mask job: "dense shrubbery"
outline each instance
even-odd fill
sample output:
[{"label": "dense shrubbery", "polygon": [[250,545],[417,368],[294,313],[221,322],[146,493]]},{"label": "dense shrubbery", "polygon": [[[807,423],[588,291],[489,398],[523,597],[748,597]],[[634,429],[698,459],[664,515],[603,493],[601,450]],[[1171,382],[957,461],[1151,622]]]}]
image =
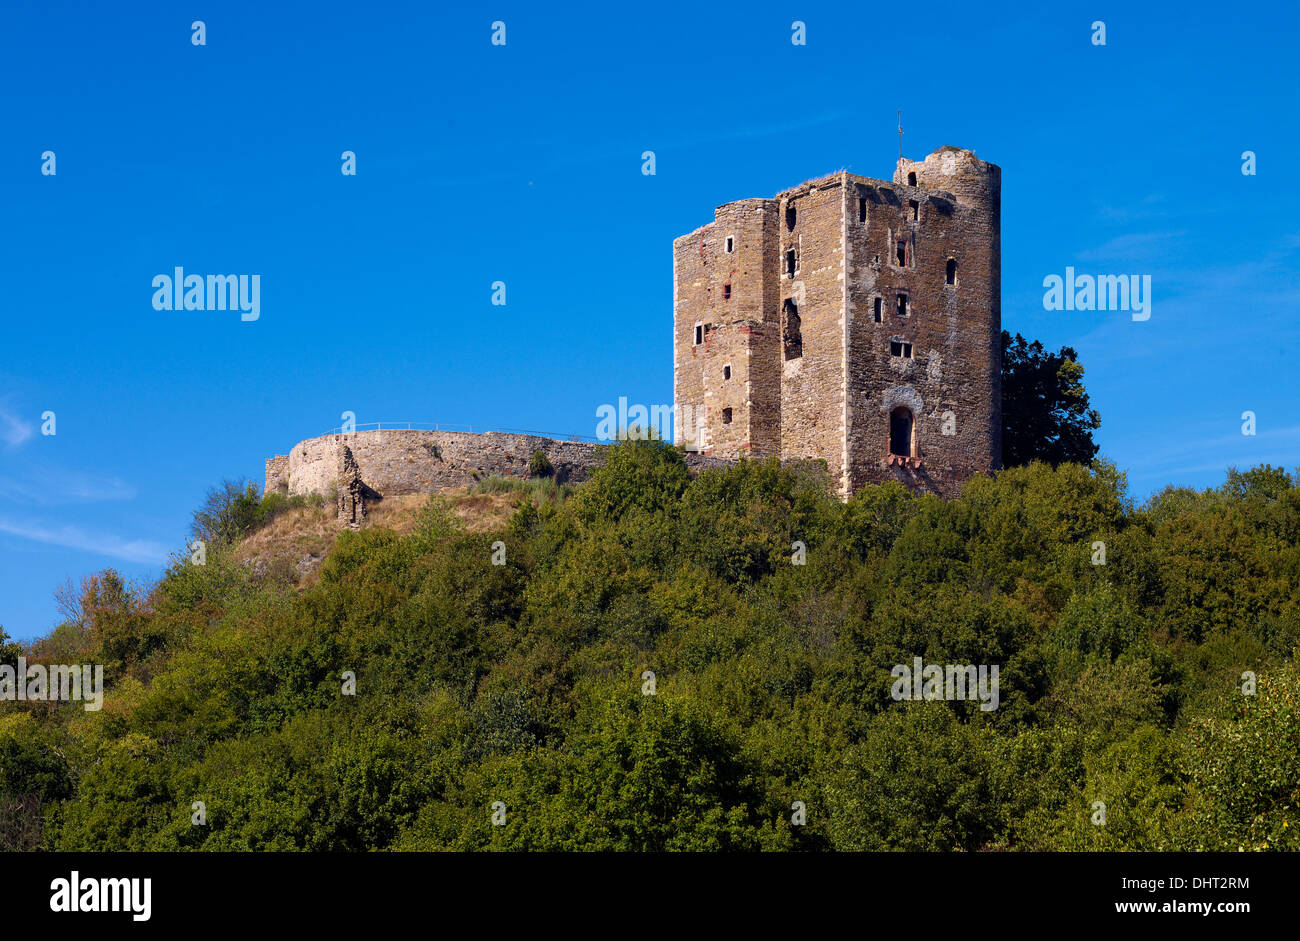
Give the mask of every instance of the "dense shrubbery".
[{"label": "dense shrubbery", "polygon": [[[1168,490],[1135,509],[1113,467],[1033,464],[972,481],[957,501],[915,496],[893,484],[869,488],[842,505],[811,472],[755,462],[690,478],[680,453],[657,443],[628,443],[568,499],[525,500],[503,532],[465,533],[436,499],[409,536],[374,529],[342,534],[315,584],[300,593],[213,552],[203,568],[178,562],[152,591],[133,590],[109,572],[90,582],[77,615],[33,651],[108,664],[110,687],[103,712],[0,705],[0,807],[39,800],[43,846],[59,849],[1076,849],[1294,849],[1299,792],[1300,494],[1296,479],[1270,467],[1235,474],[1214,491]],[[968,702],[894,702],[889,669],[916,656],[930,663],[1000,664],[1000,708],[989,713]],[[206,802],[207,826],[191,826],[192,801]],[[1246,670],[1259,674],[1256,696],[1239,691]],[[805,802],[807,824],[790,825],[793,802]],[[791,564],[793,543],[807,545],[806,565]],[[346,671],[356,675],[356,696],[341,695]],[[494,541],[506,543],[505,565],[492,564]],[[493,803],[505,804],[506,825],[492,825]],[[1106,826],[1094,825],[1095,801],[1106,803]],[[655,696],[642,695],[645,671],[654,672]],[[1094,565],[1095,542],[1105,542],[1105,565]]]}]

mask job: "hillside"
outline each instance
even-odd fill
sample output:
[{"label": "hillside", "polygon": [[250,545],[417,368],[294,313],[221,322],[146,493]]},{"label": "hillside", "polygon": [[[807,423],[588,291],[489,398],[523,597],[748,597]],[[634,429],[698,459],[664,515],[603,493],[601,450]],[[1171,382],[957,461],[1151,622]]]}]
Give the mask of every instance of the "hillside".
[{"label": "hillside", "polygon": [[[577,489],[493,482],[480,491],[380,502],[359,532],[338,531],[330,506],[292,506],[197,566],[179,558],[156,586],[129,587],[110,571],[88,579],[65,624],[27,651],[0,641],[0,662],[104,663],[105,708],[89,713],[78,704],[0,703],[0,845],[14,849],[360,850],[365,849],[676,850],[1295,849],[1300,745],[1300,480],[1272,467],[1234,472],[1214,491],[1168,490],[1135,508],[1113,466],[1031,465],[972,480],[956,500],[913,495],[897,485],[870,486],[843,504],[812,471],[751,462],[691,476],[679,451],[656,443],[624,443]],[[893,669],[924,664],[998,666],[997,708],[975,699],[899,700]]]}]

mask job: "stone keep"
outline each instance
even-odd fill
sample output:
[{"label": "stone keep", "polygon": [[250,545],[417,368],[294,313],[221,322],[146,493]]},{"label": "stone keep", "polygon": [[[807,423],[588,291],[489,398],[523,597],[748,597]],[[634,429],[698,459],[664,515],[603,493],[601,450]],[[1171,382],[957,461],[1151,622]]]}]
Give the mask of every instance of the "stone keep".
[{"label": "stone keep", "polygon": [[801,184],[770,199],[743,199],[716,208],[714,221],[674,241],[674,395],[678,418],[674,442],[707,455],[824,459],[841,496],[846,497],[867,483],[898,479],[913,489],[950,496],[970,476],[1000,467],[1000,169],[965,150],[944,146],[921,161],[899,160],[891,183],[842,172]]}]

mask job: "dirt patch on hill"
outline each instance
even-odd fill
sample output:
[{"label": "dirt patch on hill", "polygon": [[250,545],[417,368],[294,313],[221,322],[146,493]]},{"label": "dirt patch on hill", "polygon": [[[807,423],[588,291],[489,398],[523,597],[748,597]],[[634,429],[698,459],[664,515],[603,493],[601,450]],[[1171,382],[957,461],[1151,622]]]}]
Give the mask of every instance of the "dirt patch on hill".
[{"label": "dirt patch on hill", "polygon": [[[332,550],[340,533],[334,505],[329,504],[319,507],[295,507],[279,515],[268,525],[246,537],[235,551],[235,558],[250,566],[258,576],[283,578],[303,589],[315,582],[320,566]],[[453,513],[467,532],[482,532],[504,527],[524,496],[514,493],[469,493],[461,489],[438,495],[448,502]],[[386,529],[405,536],[414,530],[431,497],[425,494],[394,496],[369,504],[363,529]]]}]

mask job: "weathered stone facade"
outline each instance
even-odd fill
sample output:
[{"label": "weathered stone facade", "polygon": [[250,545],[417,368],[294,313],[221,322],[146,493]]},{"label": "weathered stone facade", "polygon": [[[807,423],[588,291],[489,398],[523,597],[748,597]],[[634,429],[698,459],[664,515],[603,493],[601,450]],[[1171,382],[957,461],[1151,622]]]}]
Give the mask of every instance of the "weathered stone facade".
[{"label": "weathered stone facade", "polygon": [[[567,441],[523,434],[409,430],[371,430],[311,438],[296,444],[288,455],[278,455],[266,461],[265,492],[280,492],[289,495],[319,494],[336,500],[341,524],[356,527],[365,519],[365,505],[389,495],[430,493],[467,486],[491,475],[519,478],[529,477],[529,463],[536,450],[546,455],[557,483],[581,482],[603,463],[606,445]],[[727,466],[727,459],[688,453],[687,462],[692,469]]]},{"label": "weathered stone facade", "polygon": [[713,222],[674,241],[674,398],[680,414],[693,416],[676,429],[677,442],[707,455],[731,458],[749,454],[824,459],[843,497],[870,483],[896,478],[916,489],[951,495],[972,474],[991,472],[1000,465],[1000,169],[965,150],[945,147],[921,161],[899,160],[891,183],[843,172],[808,182],[769,199],[746,199],[720,206]]},{"label": "weathered stone facade", "polygon": [[287,492],[288,486],[289,460],[288,455],[277,455],[265,461],[266,466],[265,479],[266,479],[265,492],[270,492],[274,491]]},{"label": "weathered stone facade", "polygon": [[337,500],[338,519],[340,523],[354,530],[358,529],[365,518],[367,489],[361,478],[359,466],[350,448],[345,444],[341,443],[338,449]]}]

